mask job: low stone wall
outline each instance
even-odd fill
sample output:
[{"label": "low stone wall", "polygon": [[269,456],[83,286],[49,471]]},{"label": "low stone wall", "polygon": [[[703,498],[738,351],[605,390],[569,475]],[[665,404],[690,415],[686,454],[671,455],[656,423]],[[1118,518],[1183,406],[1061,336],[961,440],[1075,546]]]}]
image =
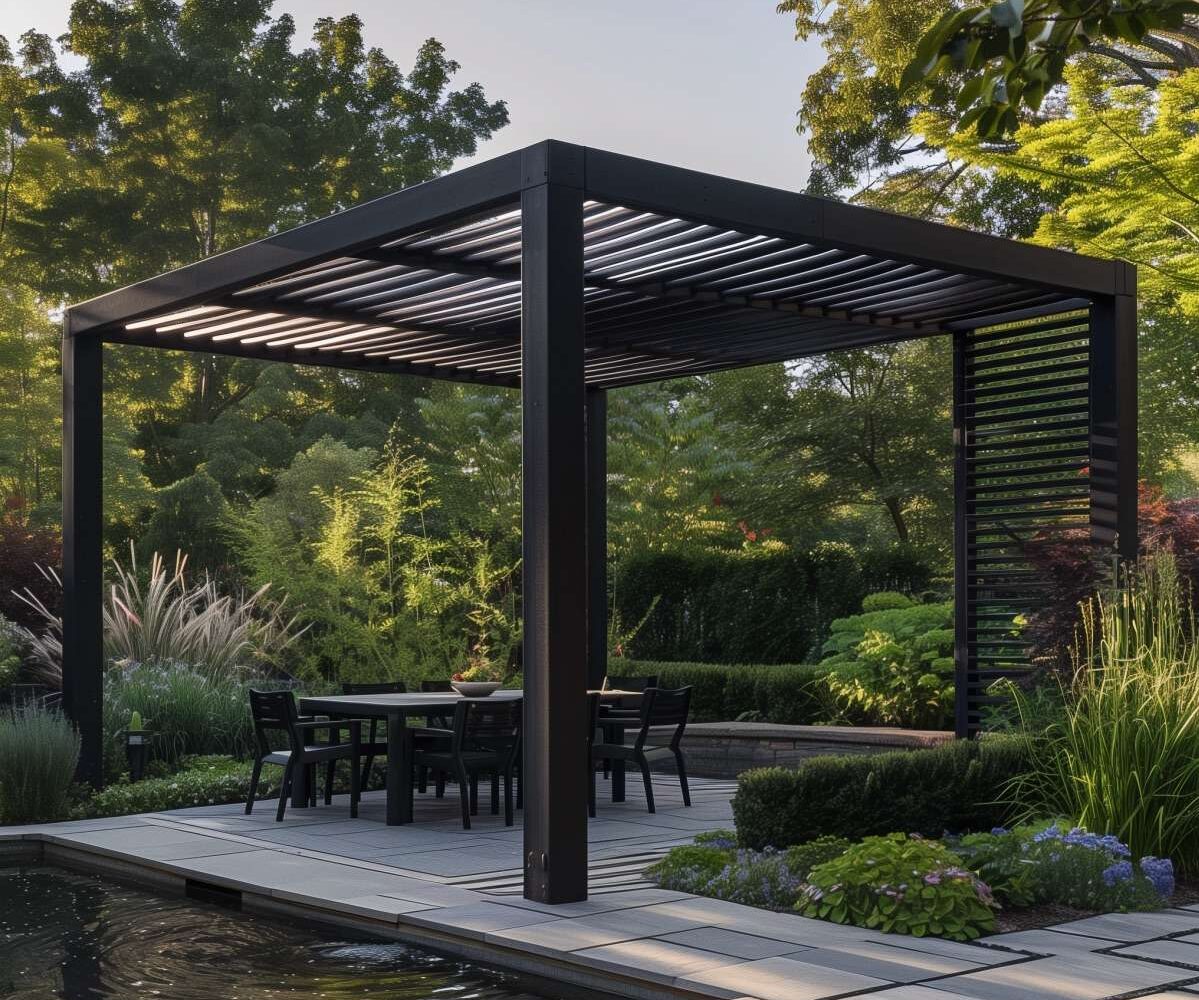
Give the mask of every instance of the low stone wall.
[{"label": "low stone wall", "polygon": [[[952,733],[943,731],[925,731],[878,727],[792,726],[747,722],[699,723],[689,725],[684,736],[683,746],[689,773],[699,776],[731,779],[747,769],[771,766],[794,767],[808,757],[833,754],[871,754],[895,750],[921,749],[936,746],[954,739]],[[674,771],[673,762],[668,760],[655,765],[655,770]]]}]

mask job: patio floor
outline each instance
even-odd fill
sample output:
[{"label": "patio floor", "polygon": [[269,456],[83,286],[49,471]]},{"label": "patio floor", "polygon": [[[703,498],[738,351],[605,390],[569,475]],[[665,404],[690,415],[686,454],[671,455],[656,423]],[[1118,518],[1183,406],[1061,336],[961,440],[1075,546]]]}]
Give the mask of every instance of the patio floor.
[{"label": "patio floor", "polygon": [[814,1000],[867,995],[878,1000],[1093,1000],[1140,997],[1174,1000],[1199,997],[1199,908],[1096,917],[1048,929],[995,936],[971,945],[894,936],[657,889],[643,879],[642,869],[669,848],[704,830],[731,826],[731,782],[693,780],[693,808],[684,809],[672,775],[655,777],[656,815],[647,814],[639,785],[630,781],[628,802],[612,804],[601,781],[599,815],[590,823],[592,896],[585,902],[550,907],[521,897],[521,831],[490,815],[486,787],[473,830],[462,831],[455,797],[417,796],[417,824],[386,828],[381,793],[366,795],[358,820],[350,820],[344,796],[329,807],[290,811],[281,825],[266,801],[248,818],[237,804],[25,828],[0,828],[0,849],[18,839],[53,863],[66,863],[182,889],[187,884],[240,891],[243,909],[345,923],[521,971],[629,997],[712,997],[727,1000]]}]

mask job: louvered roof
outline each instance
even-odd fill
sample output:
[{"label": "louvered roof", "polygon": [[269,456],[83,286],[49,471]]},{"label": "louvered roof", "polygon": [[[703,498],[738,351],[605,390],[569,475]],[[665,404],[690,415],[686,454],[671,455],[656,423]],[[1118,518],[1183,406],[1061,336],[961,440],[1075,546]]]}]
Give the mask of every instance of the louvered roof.
[{"label": "louvered roof", "polygon": [[100,335],[109,341],[516,386],[520,375],[522,190],[549,182],[580,188],[584,199],[583,242],[587,383],[610,387],[801,357],[831,350],[973,328],[1086,306],[1092,297],[1125,291],[1125,268],[1104,261],[562,143],[544,142],[77,305],[67,311],[70,335]]}]

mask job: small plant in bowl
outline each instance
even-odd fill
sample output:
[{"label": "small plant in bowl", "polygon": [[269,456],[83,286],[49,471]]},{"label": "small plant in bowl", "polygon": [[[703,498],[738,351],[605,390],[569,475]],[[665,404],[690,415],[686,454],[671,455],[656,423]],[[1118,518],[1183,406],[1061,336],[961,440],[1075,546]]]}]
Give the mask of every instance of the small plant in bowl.
[{"label": "small plant in bowl", "polygon": [[454,673],[451,678],[451,683],[455,691],[464,697],[484,697],[493,693],[502,686],[504,675],[502,667],[492,661],[485,655],[486,651],[476,646],[468,660],[468,665],[465,670]]}]

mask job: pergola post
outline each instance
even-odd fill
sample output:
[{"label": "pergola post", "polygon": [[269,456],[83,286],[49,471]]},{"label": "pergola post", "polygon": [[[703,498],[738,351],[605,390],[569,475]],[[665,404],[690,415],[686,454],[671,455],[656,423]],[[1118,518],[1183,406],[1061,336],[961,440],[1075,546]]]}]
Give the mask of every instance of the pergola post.
[{"label": "pergola post", "polygon": [[594,689],[600,688],[607,673],[607,617],[608,613],[607,596],[607,391],[602,389],[587,389],[586,396],[587,463],[587,528],[588,620],[588,685]]},{"label": "pergola post", "polygon": [[522,265],[521,376],[523,425],[523,659],[525,703],[523,794],[524,806],[525,897],[547,903],[578,901],[587,897],[587,792],[586,725],[588,582],[586,431],[585,426],[582,189],[546,179],[522,192]]},{"label": "pergola post", "polygon": [[1090,392],[1090,426],[1091,534],[1095,542],[1109,546],[1114,542],[1121,560],[1135,560],[1138,550],[1137,361],[1137,329],[1136,274],[1134,266],[1117,262],[1124,269],[1127,292],[1095,300],[1091,312]]},{"label": "pergola post", "polygon": [[80,731],[81,751],[78,772],[80,779],[98,788],[103,780],[102,722],[103,666],[102,586],[102,377],[103,343],[96,335],[72,335],[69,313],[64,321],[62,345],[63,389],[62,577],[63,581],[62,703],[65,713]]}]

